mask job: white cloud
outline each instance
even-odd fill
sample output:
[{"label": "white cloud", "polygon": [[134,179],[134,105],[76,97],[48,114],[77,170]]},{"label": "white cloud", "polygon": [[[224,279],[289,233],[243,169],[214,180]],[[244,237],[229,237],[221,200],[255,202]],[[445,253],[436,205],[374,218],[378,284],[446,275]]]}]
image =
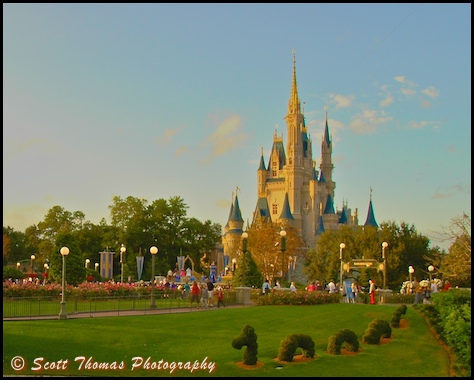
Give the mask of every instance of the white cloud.
[{"label": "white cloud", "polygon": [[227,116],[221,121],[216,121],[220,117],[217,115],[211,115],[211,119],[217,122],[217,126],[213,134],[209,136],[200,144],[201,148],[210,147],[211,153],[206,156],[201,162],[205,164],[211,160],[228,152],[237,149],[248,139],[248,135],[242,129],[242,120],[240,116],[235,114],[233,115]]},{"label": "white cloud", "polygon": [[421,93],[422,93],[429,97],[434,99],[438,97],[439,95],[439,91],[433,86],[429,86],[429,87],[422,90],[421,89]]},{"label": "white cloud", "polygon": [[338,95],[331,94],[330,97],[332,100],[331,104],[335,104],[337,109],[350,107],[355,99],[354,95],[349,95],[349,96],[337,94]]},{"label": "white cloud", "polygon": [[362,113],[355,115],[352,119],[350,124],[350,128],[356,133],[363,134],[368,134],[375,133],[379,126],[383,125],[393,120],[393,117],[386,115],[385,111],[367,110],[363,110]]},{"label": "white cloud", "polygon": [[416,95],[416,90],[409,88],[401,88],[400,91],[403,95],[408,96],[412,96]]}]

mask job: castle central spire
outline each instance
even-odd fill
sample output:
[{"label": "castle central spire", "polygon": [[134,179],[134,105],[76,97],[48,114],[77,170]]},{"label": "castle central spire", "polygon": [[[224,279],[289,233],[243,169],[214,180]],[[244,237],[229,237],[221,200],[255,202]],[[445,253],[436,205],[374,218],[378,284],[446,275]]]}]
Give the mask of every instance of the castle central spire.
[{"label": "castle central spire", "polygon": [[294,114],[301,113],[300,102],[298,96],[297,82],[296,75],[296,60],[295,51],[293,48],[293,71],[292,82],[291,91],[288,108],[288,113],[290,114]]}]

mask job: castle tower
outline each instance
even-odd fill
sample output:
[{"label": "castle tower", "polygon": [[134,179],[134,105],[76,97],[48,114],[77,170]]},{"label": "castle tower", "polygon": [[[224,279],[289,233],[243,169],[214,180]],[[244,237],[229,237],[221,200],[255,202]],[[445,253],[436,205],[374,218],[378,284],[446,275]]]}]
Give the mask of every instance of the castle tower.
[{"label": "castle tower", "polygon": [[230,209],[229,217],[227,223],[225,227],[225,232],[222,238],[223,249],[224,263],[224,267],[231,263],[233,258],[237,258],[237,252],[240,248],[241,236],[243,232],[244,222],[242,216],[238,199],[237,190],[235,197],[232,201]]},{"label": "castle tower", "polygon": [[379,227],[376,221],[373,209],[372,200],[372,188],[370,188],[370,194],[368,211],[366,220],[364,226],[365,227],[370,226],[378,228]]},{"label": "castle tower", "polygon": [[321,149],[321,158],[318,172],[316,162],[313,158],[312,142],[307,130],[302,102],[299,97],[296,70],[296,58],[293,50],[293,62],[290,95],[285,120],[288,143],[284,144],[283,134],[278,135],[276,129],[273,134],[273,143],[269,160],[266,166],[262,148],[259,165],[257,172],[257,200],[252,222],[260,218],[282,225],[289,225],[297,229],[303,238],[308,248],[313,248],[321,234],[329,230],[338,229],[343,225],[358,226],[357,208],[354,216],[344,202],[342,210],[336,210],[334,206],[335,192],[336,185],[333,179],[334,166],[332,161],[333,145],[330,135],[327,106],[325,108],[325,126],[322,138]]}]

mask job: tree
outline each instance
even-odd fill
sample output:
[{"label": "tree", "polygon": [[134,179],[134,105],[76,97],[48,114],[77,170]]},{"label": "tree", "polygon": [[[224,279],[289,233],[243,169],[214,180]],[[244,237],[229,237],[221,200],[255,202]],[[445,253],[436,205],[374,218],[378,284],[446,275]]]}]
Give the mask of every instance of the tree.
[{"label": "tree", "polygon": [[304,259],[304,244],[296,229],[285,225],[286,237],[286,251],[281,251],[281,240],[280,231],[282,230],[281,226],[271,221],[267,221],[263,218],[257,218],[252,225],[247,231],[248,235],[248,250],[251,251],[256,264],[264,278],[268,278],[272,282],[277,278],[281,278],[283,267],[286,275],[288,271],[289,256]]},{"label": "tree", "polygon": [[66,283],[68,284],[77,285],[85,280],[86,271],[83,260],[83,256],[78,242],[73,234],[69,233],[61,233],[56,236],[56,243],[54,249],[54,254],[51,255],[49,276],[54,281],[60,283],[62,282],[62,256],[60,253],[60,249],[65,246],[69,248],[69,254],[65,257],[66,265]]},{"label": "tree", "polygon": [[242,252],[239,258],[232,282],[233,286],[247,286],[259,288],[263,282],[263,276],[254,260],[250,251]]},{"label": "tree", "polygon": [[22,260],[29,259],[30,255],[31,255],[28,251],[28,241],[26,235],[22,232],[16,231],[12,228],[8,226],[3,228],[3,266],[10,264],[15,263]]},{"label": "tree", "polygon": [[[372,259],[382,264],[382,243],[387,241],[388,245],[385,251],[387,267],[386,274],[386,281],[388,288],[398,290],[408,276],[408,268],[411,264],[415,269],[415,276],[419,279],[427,278],[429,274],[427,269],[432,259],[436,254],[436,250],[429,249],[429,239],[417,232],[415,227],[404,222],[399,226],[393,222],[383,222],[379,228],[358,226],[354,228],[349,226],[343,226],[338,230],[325,231],[319,238],[316,249],[308,251],[305,267],[306,272],[310,280],[327,281],[340,278],[341,263],[340,256],[340,244],[344,243],[346,247],[342,250],[343,264],[355,259]],[[344,271],[343,278],[357,278],[360,284],[365,284],[371,277],[380,287],[383,283],[383,272],[376,267],[358,270],[353,268],[350,272]]]},{"label": "tree", "polygon": [[443,241],[451,241],[452,245],[450,246],[448,254],[444,255],[439,266],[439,271],[444,278],[449,278],[451,282],[455,281],[456,285],[463,287],[471,287],[471,219],[465,212],[463,215],[452,218],[450,225],[444,228],[443,232],[439,233]]}]

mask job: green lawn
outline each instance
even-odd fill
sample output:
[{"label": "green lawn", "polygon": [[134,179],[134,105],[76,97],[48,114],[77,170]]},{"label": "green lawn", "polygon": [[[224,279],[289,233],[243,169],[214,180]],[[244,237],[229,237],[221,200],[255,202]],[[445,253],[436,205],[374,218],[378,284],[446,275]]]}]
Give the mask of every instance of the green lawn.
[{"label": "green lawn", "polygon": [[[9,321],[3,323],[3,375],[108,376],[209,376],[302,377],[306,376],[323,377],[380,377],[384,376],[405,377],[445,377],[450,375],[448,355],[432,334],[426,322],[411,306],[402,317],[408,320],[408,328],[392,328],[392,341],[382,345],[368,345],[360,342],[361,353],[351,356],[326,354],[329,337],[345,327],[356,333],[360,341],[369,323],[376,319],[390,320],[398,305],[330,304],[313,306],[263,306],[217,309],[187,313],[151,315],[128,317],[111,317],[39,321]],[[281,341],[287,336],[296,333],[309,335],[315,343],[316,356],[312,361],[297,363],[280,363],[276,361]],[[245,323],[252,326],[257,334],[258,360],[264,365],[257,369],[244,369],[239,367],[245,347],[239,350],[232,347],[232,339],[239,335]],[[171,370],[173,363],[180,363],[187,368]],[[14,371],[13,366],[21,367],[24,362],[24,370]],[[103,369],[98,365],[118,368]],[[45,369],[46,363],[55,369]]]}]

